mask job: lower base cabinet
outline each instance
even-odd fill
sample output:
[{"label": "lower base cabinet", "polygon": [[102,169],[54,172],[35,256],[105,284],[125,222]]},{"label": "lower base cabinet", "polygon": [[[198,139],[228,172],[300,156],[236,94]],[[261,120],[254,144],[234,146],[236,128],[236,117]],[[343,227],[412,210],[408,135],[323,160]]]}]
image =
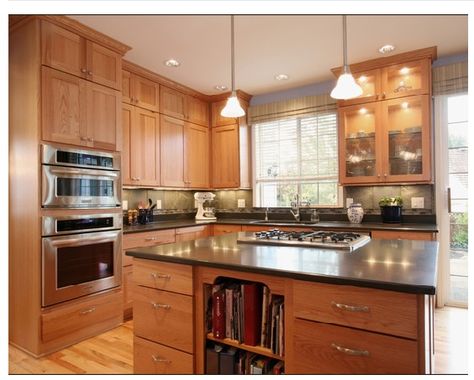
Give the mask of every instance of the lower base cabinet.
[{"label": "lower base cabinet", "polygon": [[134,374],[193,374],[194,370],[193,361],[193,355],[144,339],[136,336],[134,338]]},{"label": "lower base cabinet", "polygon": [[414,374],[418,372],[417,341],[406,339],[328,324],[296,319],[294,323],[293,348],[296,360],[291,373],[298,374]]},{"label": "lower base cabinet", "polygon": [[133,294],[132,290],[133,286],[133,265],[127,265],[122,268],[122,279],[123,301],[123,316],[124,320],[132,319],[133,314]]}]

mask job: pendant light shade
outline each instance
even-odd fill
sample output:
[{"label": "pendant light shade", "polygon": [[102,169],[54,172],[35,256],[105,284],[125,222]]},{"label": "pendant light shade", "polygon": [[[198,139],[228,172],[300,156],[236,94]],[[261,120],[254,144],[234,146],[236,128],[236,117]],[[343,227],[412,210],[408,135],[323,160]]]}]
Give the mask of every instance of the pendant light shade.
[{"label": "pendant light shade", "polygon": [[221,112],[221,116],[225,117],[234,118],[240,117],[245,115],[245,111],[241,106],[236,93],[235,88],[235,73],[234,50],[234,17],[232,14],[231,19],[231,71],[232,91],[230,97],[229,97],[225,106]]},{"label": "pendant light shade", "polygon": [[362,95],[363,91],[362,89],[356,82],[350,71],[350,69],[347,63],[347,40],[346,21],[346,17],[347,16],[343,15],[343,68],[341,73],[334,88],[331,92],[330,96],[335,99],[340,99],[345,100],[354,98]]}]

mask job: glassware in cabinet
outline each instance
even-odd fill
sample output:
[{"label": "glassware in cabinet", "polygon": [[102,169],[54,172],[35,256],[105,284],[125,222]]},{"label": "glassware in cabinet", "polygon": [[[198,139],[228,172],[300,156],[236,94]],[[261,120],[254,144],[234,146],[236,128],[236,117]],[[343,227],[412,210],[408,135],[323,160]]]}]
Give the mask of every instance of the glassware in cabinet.
[{"label": "glassware in cabinet", "polygon": [[389,99],[415,95],[428,94],[430,93],[429,85],[430,71],[430,61],[427,59],[423,59],[389,66],[383,69],[382,78],[382,99]]}]

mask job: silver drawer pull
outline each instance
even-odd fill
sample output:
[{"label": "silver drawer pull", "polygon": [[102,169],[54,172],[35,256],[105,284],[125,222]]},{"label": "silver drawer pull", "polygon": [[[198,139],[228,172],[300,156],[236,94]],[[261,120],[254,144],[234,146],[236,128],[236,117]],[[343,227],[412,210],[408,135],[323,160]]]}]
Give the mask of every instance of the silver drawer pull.
[{"label": "silver drawer pull", "polygon": [[332,301],[331,305],[339,309],[354,312],[369,312],[370,310],[368,306],[355,306],[339,303]]},{"label": "silver drawer pull", "polygon": [[149,237],[144,239],[146,240],[144,241],[153,241],[157,240],[157,237]]},{"label": "silver drawer pull", "polygon": [[357,356],[369,356],[369,351],[365,350],[357,350],[343,347],[338,345],[334,343],[332,343],[331,346],[333,348],[340,352],[341,352],[348,355]]},{"label": "silver drawer pull", "polygon": [[167,274],[156,273],[152,272],[151,275],[152,277],[156,279],[158,278],[165,279],[169,279],[167,280],[171,279],[171,276]]},{"label": "silver drawer pull", "polygon": [[80,311],[79,314],[84,315],[94,312],[96,309],[95,307],[91,307],[91,308]]},{"label": "silver drawer pull", "polygon": [[165,359],[160,357],[156,355],[152,355],[152,357],[153,361],[159,363],[157,362],[166,363],[171,363],[171,360]]},{"label": "silver drawer pull", "polygon": [[151,301],[152,306],[156,309],[160,309],[160,308],[169,310],[172,307],[168,304],[163,304],[152,302]]}]

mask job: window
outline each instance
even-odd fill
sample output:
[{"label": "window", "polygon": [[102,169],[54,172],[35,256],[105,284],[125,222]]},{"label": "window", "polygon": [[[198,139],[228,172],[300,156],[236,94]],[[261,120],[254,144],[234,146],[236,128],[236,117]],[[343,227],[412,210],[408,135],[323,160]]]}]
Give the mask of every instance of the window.
[{"label": "window", "polygon": [[253,137],[255,157],[254,164],[255,181],[254,185],[256,206],[265,207],[289,207],[296,194],[300,195],[301,200],[317,206],[339,206],[338,169],[337,120],[335,112],[326,112],[311,116],[258,123],[253,126]]}]

